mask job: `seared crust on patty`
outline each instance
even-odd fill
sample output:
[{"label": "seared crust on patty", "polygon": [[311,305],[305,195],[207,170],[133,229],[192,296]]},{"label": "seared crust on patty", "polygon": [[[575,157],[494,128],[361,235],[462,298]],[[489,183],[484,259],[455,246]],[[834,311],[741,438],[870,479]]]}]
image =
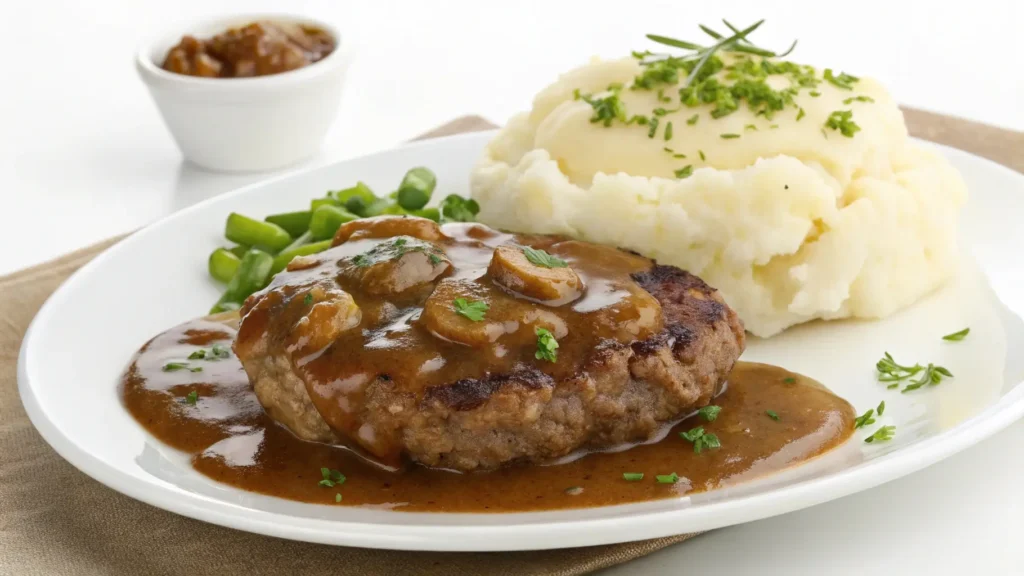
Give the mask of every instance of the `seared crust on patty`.
[{"label": "seared crust on patty", "polygon": [[510,462],[543,463],[581,449],[601,449],[651,439],[662,427],[703,406],[714,397],[746,345],[742,323],[714,289],[695,276],[673,267],[657,265],[633,278],[661,302],[667,327],[655,336],[629,345],[608,340],[595,350],[584,370],[570,379],[557,381],[534,369],[490,376],[480,380],[463,380],[429,389],[420,402],[406,406],[402,399],[391,395],[385,385],[378,389],[382,406],[397,402],[416,415],[410,419],[388,416],[383,424],[402,427],[405,445],[411,457],[428,465],[465,470],[494,468]]},{"label": "seared crust on patty", "polygon": [[[430,466],[466,471],[492,469],[518,463],[546,463],[581,450],[600,450],[651,439],[668,425],[711,402],[745,347],[744,326],[713,288],[687,272],[605,247],[532,238],[570,261],[591,283],[592,297],[586,305],[542,302],[508,295],[491,265],[479,284],[454,284],[443,246],[474,275],[487,250],[518,244],[516,238],[483,228],[445,228],[449,235],[419,251],[414,236],[402,236],[362,252],[369,261],[352,266],[335,252],[302,276],[287,277],[246,303],[235,349],[267,414],[305,440],[353,445],[389,465],[397,465],[403,457]],[[408,289],[388,288],[384,297],[346,292],[349,272],[379,271],[383,276],[409,272],[436,272],[444,265],[440,278],[430,277]],[[562,340],[557,360],[536,352],[535,326],[546,326]],[[489,298],[486,321],[456,315],[452,301]],[[378,224],[389,231],[403,222],[389,219]],[[532,264],[520,258],[524,275],[533,275]],[[625,270],[617,276],[600,276],[608,269]],[[399,231],[427,225],[414,220]],[[528,280],[562,282],[542,275]],[[388,249],[387,258],[370,258]],[[429,307],[438,317],[425,318]],[[575,318],[570,329],[563,318]],[[415,318],[406,324],[394,318]]]}]

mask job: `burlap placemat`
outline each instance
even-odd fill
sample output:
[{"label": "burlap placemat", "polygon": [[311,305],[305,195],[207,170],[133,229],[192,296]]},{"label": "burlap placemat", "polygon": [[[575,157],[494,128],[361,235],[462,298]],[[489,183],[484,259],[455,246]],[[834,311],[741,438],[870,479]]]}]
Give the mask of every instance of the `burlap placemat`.
[{"label": "burlap placemat", "polygon": [[[23,575],[162,574],[271,575],[404,575],[443,574],[449,576],[474,574],[543,575],[578,575],[625,562],[687,539],[689,535],[608,546],[536,552],[502,553],[423,553],[371,550],[310,544],[260,536],[200,522],[157,509],[116,493],[82,474],[55,454],[33,429],[21,405],[16,386],[16,358],[25,330],[42,303],[70,274],[119,239],[112,239],[35,267],[0,278],[0,574]],[[926,112],[905,110],[910,133],[967,150],[1024,171],[1024,134]],[[463,117],[423,136],[430,137],[485,129],[493,126],[479,117]]]}]

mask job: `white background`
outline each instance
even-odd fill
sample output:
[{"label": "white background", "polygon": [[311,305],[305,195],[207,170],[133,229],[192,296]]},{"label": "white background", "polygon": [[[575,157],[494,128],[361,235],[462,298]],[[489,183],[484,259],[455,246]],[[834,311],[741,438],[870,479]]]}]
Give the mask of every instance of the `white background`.
[{"label": "white background", "polygon": [[[723,16],[742,26],[763,17],[768,19],[754,37],[759,44],[780,49],[799,38],[794,60],[880,78],[903,103],[1024,131],[1024,44],[1019,40],[1024,4],[1018,1],[928,2],[869,1],[747,2],[600,2],[317,1],[313,2],[198,0],[159,2],[96,0],[88,2],[4,2],[6,26],[0,40],[4,63],[0,96],[0,275],[48,259],[70,250],[137,227],[211,195],[266,177],[211,175],[184,164],[132,66],[133,51],[144,38],[183,21],[211,14],[287,10],[337,22],[358,47],[337,120],[315,164],[384,149],[459,115],[474,112],[498,122],[529,106],[532,96],[559,73],[596,55],[615,56],[646,47],[645,32],[698,40],[697,23],[717,24]],[[929,469],[871,491],[797,513],[712,533],[619,569],[616,574],[714,571],[720,574],[946,574],[958,572],[1024,575],[1024,422],[992,439]]]}]

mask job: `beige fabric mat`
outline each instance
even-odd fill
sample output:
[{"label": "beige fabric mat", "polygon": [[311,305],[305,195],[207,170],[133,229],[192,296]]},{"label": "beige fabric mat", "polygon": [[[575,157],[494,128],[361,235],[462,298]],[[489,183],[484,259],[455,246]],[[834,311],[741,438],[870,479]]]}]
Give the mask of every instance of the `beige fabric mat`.
[{"label": "beige fabric mat", "polygon": [[[16,363],[20,342],[29,323],[41,304],[70,274],[118,239],[112,239],[44,264],[0,278],[0,550],[0,574],[26,576],[49,575],[136,574],[144,575],[213,574],[218,576],[243,575],[408,575],[442,574],[448,576],[476,574],[541,575],[578,575],[625,562],[692,537],[688,535],[616,545],[538,552],[498,553],[422,553],[383,551],[309,544],[255,535],[200,522],[154,508],[113,491],[83,475],[53,452],[33,429],[21,405],[16,386]],[[925,112],[905,110],[910,133],[967,150],[1024,171],[1024,134]],[[478,117],[463,117],[427,134],[423,138],[487,129],[493,125]]]}]

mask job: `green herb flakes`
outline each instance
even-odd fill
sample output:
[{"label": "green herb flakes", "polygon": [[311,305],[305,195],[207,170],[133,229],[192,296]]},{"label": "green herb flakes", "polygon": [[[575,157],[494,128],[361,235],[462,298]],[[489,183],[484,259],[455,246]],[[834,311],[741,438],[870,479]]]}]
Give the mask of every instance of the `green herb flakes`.
[{"label": "green herb flakes", "polygon": [[656,482],[663,484],[674,484],[678,482],[680,477],[674,472],[667,475],[656,475]]},{"label": "green herb flakes", "polygon": [[631,482],[641,481],[644,477],[644,473],[636,473],[628,472],[623,474],[624,480]]},{"label": "green herb flakes", "polygon": [[826,121],[825,127],[838,131],[844,136],[852,138],[856,132],[860,131],[860,127],[852,119],[852,111],[846,110],[844,111],[836,111],[832,112]]},{"label": "green herb flakes", "polygon": [[691,176],[693,172],[693,165],[688,165],[680,169],[674,171],[675,176],[678,178],[683,179],[687,178]]},{"label": "green herb flakes", "polygon": [[[322,478],[318,483],[320,487],[333,487],[345,483],[346,477],[338,471],[323,467],[320,469]],[[336,497],[336,501],[340,501],[340,499]]]},{"label": "green herb flakes", "polygon": [[698,426],[686,432],[680,432],[680,437],[693,443],[695,453],[700,453],[706,449],[716,449],[721,447],[720,441],[716,435],[711,433],[706,432],[702,426]]},{"label": "green herb flakes", "polygon": [[474,322],[478,322],[483,321],[485,314],[489,309],[489,305],[483,301],[478,301],[470,302],[463,298],[456,298],[453,302],[455,312],[465,317]]},{"label": "green herb flakes", "polygon": [[889,426],[883,426],[863,441],[866,443],[871,443],[883,441],[887,441],[893,438],[896,427],[891,425]]},{"label": "green herb flakes", "polygon": [[773,410],[765,410],[765,414],[770,418],[775,421],[779,421],[780,420],[780,416]]},{"label": "green herb flakes", "polygon": [[859,416],[855,419],[855,428],[861,428],[875,423],[876,421],[874,418],[875,409],[869,409],[863,414]]},{"label": "green herb flakes", "polygon": [[721,407],[716,405],[708,405],[698,410],[699,416],[708,422],[714,421],[717,417],[721,410]]},{"label": "green herb flakes", "polygon": [[552,255],[541,249],[535,249],[529,246],[524,246],[523,249],[524,254],[528,261],[535,265],[546,268],[560,268],[567,267],[568,263],[564,260]]},{"label": "green herb flakes", "polygon": [[948,334],[942,337],[943,340],[950,341],[960,341],[964,339],[970,332],[970,328],[964,328],[964,329],[954,333]]},{"label": "green herb flakes", "polygon": [[838,88],[846,90],[852,90],[852,84],[858,82],[859,78],[841,72],[838,76],[834,76],[831,69],[824,69],[824,79]]},{"label": "green herb flakes", "polygon": [[539,360],[546,360],[550,362],[556,362],[557,358],[557,351],[559,345],[555,337],[549,330],[538,327],[535,331],[537,338],[537,349],[535,353],[535,358]]}]

